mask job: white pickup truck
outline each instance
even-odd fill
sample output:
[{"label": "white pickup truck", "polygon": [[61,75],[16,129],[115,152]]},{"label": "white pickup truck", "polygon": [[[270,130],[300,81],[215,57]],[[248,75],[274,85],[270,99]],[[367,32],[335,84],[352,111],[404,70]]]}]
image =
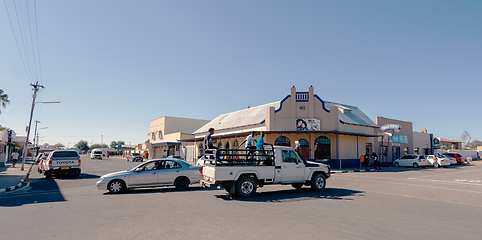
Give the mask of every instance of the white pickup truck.
[{"label": "white pickup truck", "polygon": [[43,173],[47,178],[51,178],[52,176],[69,175],[76,177],[80,175],[81,171],[81,160],[79,154],[74,150],[57,150],[50,153],[46,159],[42,161],[42,165],[41,170],[39,167],[39,173]]},{"label": "white pickup truck", "polygon": [[228,193],[237,195],[240,197],[249,197],[255,194],[257,187],[262,187],[268,184],[291,184],[295,189],[300,189],[304,186],[310,186],[315,191],[323,191],[326,186],[326,179],[331,176],[331,171],[330,166],[324,164],[305,161],[292,147],[265,145],[264,151],[258,151],[243,149],[217,149],[204,156],[203,180],[201,180],[201,184],[205,187],[223,187]]}]

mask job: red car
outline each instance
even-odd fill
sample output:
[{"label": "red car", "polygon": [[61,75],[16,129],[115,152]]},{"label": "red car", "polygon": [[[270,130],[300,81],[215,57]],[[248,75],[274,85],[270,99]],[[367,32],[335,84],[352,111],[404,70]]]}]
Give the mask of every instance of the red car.
[{"label": "red car", "polygon": [[463,158],[462,155],[461,155],[457,153],[445,153],[442,155],[446,155],[451,157],[456,158],[458,166],[459,164],[460,166],[463,162]]}]

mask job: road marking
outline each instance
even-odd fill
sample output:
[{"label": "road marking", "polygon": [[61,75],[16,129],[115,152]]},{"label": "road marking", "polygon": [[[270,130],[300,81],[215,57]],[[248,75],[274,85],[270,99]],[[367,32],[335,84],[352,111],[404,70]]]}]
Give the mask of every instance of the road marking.
[{"label": "road marking", "polygon": [[413,179],[409,178],[409,180],[419,180],[435,182],[450,183],[462,184],[469,185],[478,185],[482,186],[482,184],[476,184],[481,181],[469,180],[460,180],[448,181],[442,180],[426,179],[416,178],[418,179]]},{"label": "road marking", "polygon": [[[475,169],[471,170],[465,170],[465,171],[463,170],[452,172],[436,174],[430,175],[430,177],[434,176],[438,176],[452,174],[457,174],[470,172],[477,171],[481,172],[481,169]],[[409,179],[414,179],[422,177],[428,177],[426,176],[421,176],[419,177],[415,177]]]}]

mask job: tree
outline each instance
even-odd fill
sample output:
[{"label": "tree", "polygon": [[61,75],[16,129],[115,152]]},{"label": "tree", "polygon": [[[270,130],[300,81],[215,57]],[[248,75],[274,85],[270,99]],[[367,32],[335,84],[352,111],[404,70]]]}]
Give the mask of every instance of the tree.
[{"label": "tree", "polygon": [[52,146],[55,148],[60,148],[65,147],[63,144],[59,143],[56,144]]},{"label": "tree", "polygon": [[77,148],[81,150],[89,150],[88,143],[87,141],[81,140],[76,144],[74,146]]},{"label": "tree", "polygon": [[[0,90],[0,102],[2,107],[6,108],[6,105],[10,103],[9,98],[8,100],[8,95],[4,93],[4,92],[1,88]],[[1,114],[1,110],[0,108],[0,112]]]},{"label": "tree", "polygon": [[477,149],[478,146],[482,146],[482,141],[476,140],[472,141],[470,144],[470,148],[475,149]]},{"label": "tree", "polygon": [[105,144],[93,144],[89,147],[92,149],[101,148],[107,148],[109,147]]},{"label": "tree", "polygon": [[123,141],[112,141],[110,145],[111,148],[117,148],[119,144],[121,145],[125,145],[125,142]]},{"label": "tree", "polygon": [[469,133],[465,130],[464,130],[460,138],[460,140],[462,143],[462,147],[463,149],[468,148],[470,147],[471,137]]}]

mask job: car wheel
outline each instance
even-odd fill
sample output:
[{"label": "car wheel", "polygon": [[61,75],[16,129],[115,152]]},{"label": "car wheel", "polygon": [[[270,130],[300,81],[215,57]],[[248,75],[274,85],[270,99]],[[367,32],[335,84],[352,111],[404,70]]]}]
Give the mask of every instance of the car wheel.
[{"label": "car wheel", "polygon": [[399,163],[397,162],[395,162],[394,165],[395,167],[399,167]]},{"label": "car wheel", "polygon": [[311,188],[315,191],[319,192],[324,190],[326,186],[326,179],[324,175],[320,173],[318,173],[312,178],[311,183]]},{"label": "car wheel", "polygon": [[417,163],[413,163],[413,167],[416,168],[418,168],[419,165]]},{"label": "car wheel", "polygon": [[177,190],[183,190],[187,189],[190,183],[189,179],[185,177],[180,177],[175,180],[174,184]]},{"label": "car wheel", "polygon": [[303,186],[305,184],[301,183],[294,183],[290,185],[297,190],[300,190]]},{"label": "car wheel", "polygon": [[256,192],[257,187],[257,183],[255,179],[251,177],[244,177],[238,181],[236,185],[236,194],[240,197],[249,197],[253,196]]},{"label": "car wheel", "polygon": [[125,191],[126,190],[126,186],[124,181],[116,179],[117,180],[111,180],[113,181],[109,182],[108,187],[109,192],[114,193],[121,193]]}]

